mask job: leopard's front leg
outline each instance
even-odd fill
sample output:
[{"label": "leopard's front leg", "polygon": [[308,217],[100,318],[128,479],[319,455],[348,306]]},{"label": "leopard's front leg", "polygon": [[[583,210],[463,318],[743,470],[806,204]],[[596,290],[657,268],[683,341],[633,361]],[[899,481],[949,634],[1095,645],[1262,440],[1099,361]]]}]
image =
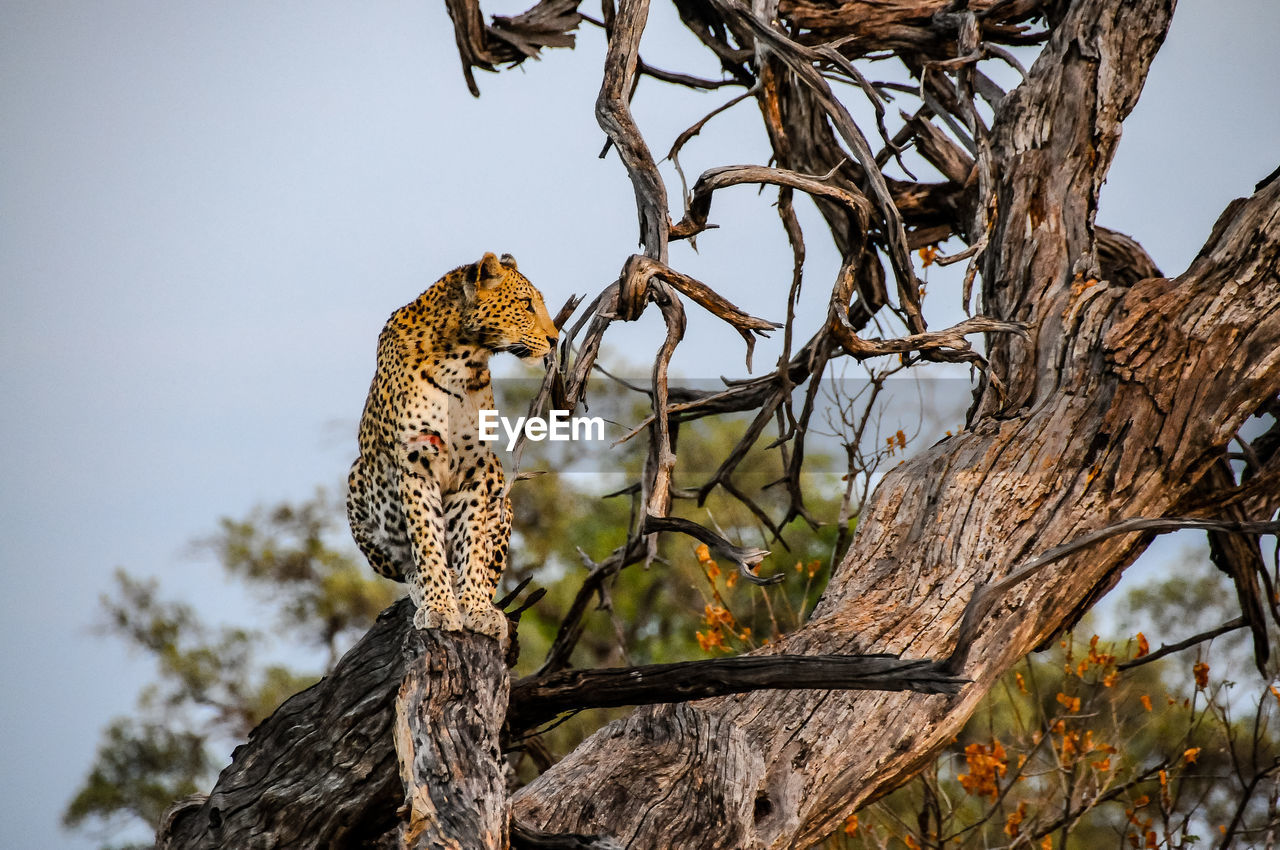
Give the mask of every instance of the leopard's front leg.
[{"label": "leopard's front leg", "polygon": [[495,637],[501,644],[506,642],[508,625],[505,615],[493,605],[493,598],[506,563],[511,517],[510,502],[503,495],[505,481],[500,462],[491,454],[480,462],[472,486],[446,497],[445,510],[451,542],[452,560],[458,570],[459,590],[458,597],[466,629]]},{"label": "leopard's front leg", "polygon": [[405,575],[410,598],[415,606],[414,625],[420,629],[441,629],[449,631],[462,631],[463,620],[454,588],[454,580],[448,565],[442,493],[438,483],[428,475],[413,470],[401,470],[400,491],[402,507],[408,527],[413,553],[413,569]]}]

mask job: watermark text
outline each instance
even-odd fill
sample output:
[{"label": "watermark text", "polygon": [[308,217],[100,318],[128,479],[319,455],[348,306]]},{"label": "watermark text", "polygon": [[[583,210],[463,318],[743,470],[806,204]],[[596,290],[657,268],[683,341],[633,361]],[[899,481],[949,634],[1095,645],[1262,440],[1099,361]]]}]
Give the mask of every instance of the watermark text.
[{"label": "watermark text", "polygon": [[605,440],[605,420],[600,417],[572,417],[569,410],[551,410],[548,417],[517,417],[514,422],[492,409],[483,409],[479,411],[478,428],[479,441],[487,442],[499,440],[499,426],[507,438],[507,450],[512,451],[521,433],[530,441]]}]

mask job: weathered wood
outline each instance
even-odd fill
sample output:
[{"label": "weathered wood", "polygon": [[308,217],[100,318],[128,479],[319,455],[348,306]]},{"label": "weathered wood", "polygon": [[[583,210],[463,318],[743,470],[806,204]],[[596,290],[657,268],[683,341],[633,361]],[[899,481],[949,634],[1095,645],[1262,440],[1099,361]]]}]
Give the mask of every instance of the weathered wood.
[{"label": "weathered wood", "polygon": [[680,663],[658,664],[624,668],[566,671],[543,677],[534,676],[514,683],[507,721],[511,730],[526,730],[569,710],[680,701],[769,689],[909,690],[922,693],[957,694],[965,681],[947,672],[942,662],[903,659],[888,655],[840,656],[758,655]]},{"label": "weathered wood", "polygon": [[504,763],[497,738],[508,699],[509,680],[498,641],[479,634],[413,630],[404,638],[407,670],[395,701],[395,750],[405,791],[407,818],[400,832],[404,850],[427,850],[441,847],[462,850],[498,850],[507,846],[507,796]]},{"label": "weathered wood", "polygon": [[[1124,520],[1240,506],[1236,518],[1268,515],[1280,478],[1280,456],[1259,458],[1252,477],[1229,492],[1211,475],[1243,420],[1280,392],[1280,184],[1261,183],[1256,196],[1228,207],[1193,266],[1178,278],[1165,280],[1137,243],[1094,226],[1098,196],[1127,117],[1168,25],[1174,0],[1077,0],[1068,3],[911,0],[871,3],[764,2],[748,5],[678,1],[681,16],[759,102],[779,169],[751,174],[783,184],[778,206],[787,223],[792,190],[812,191],[853,280],[840,282],[837,320],[857,330],[890,300],[877,252],[890,247],[900,282],[910,283],[899,219],[913,248],[956,232],[971,246],[957,255],[982,270],[984,321],[1027,331],[988,338],[991,368],[967,428],[887,473],[859,520],[859,532],[808,624],[769,650],[799,656],[883,653],[942,658],[955,648],[965,609],[980,613],[961,672],[973,681],[957,695],[773,690],[650,706],[606,727],[513,797],[513,845],[788,849],[814,845],[856,809],[914,775],[953,736],[1001,673],[1085,612],[1147,545],[1150,528],[1105,536],[1038,570],[1033,580],[1001,584],[1041,556]],[[238,754],[211,797],[176,809],[162,835],[192,835],[192,842],[159,846],[389,846],[403,792],[391,762],[392,702],[407,669],[398,654],[360,642],[351,665],[282,708]],[[893,156],[890,142],[876,159],[815,68],[838,74],[845,57],[894,48],[920,81],[924,114],[946,122],[949,134],[916,126],[914,136],[945,182],[878,181],[878,165]],[[664,264],[671,230],[664,184],[629,112],[647,1],[623,0],[615,17],[605,5],[611,43],[596,113],[633,179],[645,255]],[[577,403],[609,322],[634,317],[655,298],[669,332],[654,369],[655,422],[642,502],[663,515],[672,461],[665,365],[683,325],[675,290],[659,277],[651,285],[611,286],[597,298],[564,395]],[[605,704],[618,677],[635,692],[655,684],[604,671],[589,694],[593,673],[563,672],[594,588],[651,550],[636,533],[591,572],[562,627],[543,679],[518,687],[512,714],[526,722],[573,704]],[[834,346],[826,328],[793,354],[788,312],[786,357],[776,373],[710,397],[670,392],[688,417],[771,404],[823,367]],[[421,825],[440,821],[420,742],[431,740],[427,689],[408,688],[402,741]],[[1049,39],[1023,84],[1006,95],[972,66],[995,43],[1036,43]],[[333,767],[328,755],[356,739],[364,741],[360,764],[387,776]],[[706,183],[675,236],[705,227]],[[668,699],[702,694],[680,677],[660,683]],[[787,226],[796,263],[795,296],[805,247],[793,220]],[[970,102],[976,91],[990,104],[995,119],[988,130]],[[343,700],[377,707],[356,723],[345,718]],[[1247,580],[1253,555],[1239,551],[1226,565]],[[382,621],[367,640],[403,640]],[[976,588],[1004,590],[971,608]],[[875,196],[874,216],[847,199]],[[455,721],[482,736],[480,715]],[[901,310],[917,296],[909,284],[897,294]],[[776,13],[788,22],[786,39],[771,29]],[[1030,30],[1023,24],[1041,14],[1051,26]],[[488,773],[477,795],[497,793]],[[1250,623],[1266,612],[1250,601]]]},{"label": "weathered wood", "polygon": [[207,798],[180,803],[168,815],[155,844],[161,850],[215,850],[222,848],[349,847],[396,830],[396,810],[405,799],[391,743],[395,716],[394,689],[406,672],[402,647],[413,618],[410,603],[405,599],[384,611],[370,631],[338,662],[331,674],[312,687],[292,697],[252,732],[247,742],[238,747]]},{"label": "weathered wood", "polygon": [[[861,519],[858,537],[806,628],[784,639],[780,651],[799,653],[904,652],[925,656],[946,655],[973,588],[1001,579],[1036,554],[1126,517],[1168,514],[1214,462],[1246,417],[1280,390],[1280,190],[1270,187],[1228,209],[1194,265],[1178,279],[1143,279],[1154,266],[1110,283],[1102,279],[1092,215],[1124,118],[1133,105],[1172,13],[1172,2],[1086,2],[1073,3],[1023,86],[1004,98],[991,134],[998,216],[982,263],[987,314],[1027,324],[1030,342],[999,336],[991,342],[996,373],[1011,384],[1008,398],[988,390],[968,429],[888,473]],[[552,830],[608,828],[629,847],[805,847],[834,831],[853,810],[910,777],[950,739],[1001,673],[1084,611],[1146,546],[1148,533],[1115,536],[1064,560],[1001,599],[983,623],[964,673],[975,680],[958,698],[887,694],[768,692],[646,709],[606,727],[515,796],[515,816]],[[725,798],[716,807],[677,804],[688,777]],[[1111,243],[1121,253],[1139,254],[1130,245]],[[703,748],[712,728],[718,745]]]},{"label": "weathered wood", "polygon": [[[1259,402],[1280,390],[1280,190],[1274,189],[1235,209],[1229,224],[1187,275],[1174,281],[1153,280],[1129,290],[1096,285],[1080,293],[1072,318],[1077,350],[1064,370],[1078,376],[1023,414],[985,419],[887,474],[861,521],[859,535],[807,626],[781,642],[780,651],[793,653],[891,651],[931,656],[947,654],[973,587],[1000,579],[1033,555],[1127,516],[1160,516],[1177,504]],[[975,681],[956,698],[890,694],[768,692],[644,710],[604,728],[514,797],[514,815],[547,830],[606,830],[631,847],[804,847],[837,828],[858,806],[906,780],[955,734],[981,698],[1005,670],[1071,620],[1112,583],[1148,542],[1149,534],[1133,533],[1108,539],[1049,568],[1039,578],[1009,591],[984,621],[964,674]],[[670,804],[683,786],[674,780],[657,789],[648,778],[654,775],[697,778],[726,795],[722,806],[694,811]],[[706,729],[729,724],[750,747],[701,749]],[[1074,358],[1095,362],[1088,378]]]},{"label": "weathered wood", "polygon": [[[210,795],[174,806],[159,833],[158,848],[267,847],[501,847],[507,824],[505,769],[499,753],[499,730],[517,735],[561,712],[582,708],[683,701],[692,697],[774,688],[873,688],[953,694],[963,682],[940,669],[939,663],[880,656],[827,658],[751,657],[534,676],[509,687],[507,670],[494,641],[479,635],[415,631],[408,599],[386,609],[375,625],[320,683],[288,700],[239,747]],[[524,824],[511,824],[511,842],[514,847],[610,849],[609,835],[543,831]],[[351,751],[359,744],[359,760],[333,759],[333,754]]]}]

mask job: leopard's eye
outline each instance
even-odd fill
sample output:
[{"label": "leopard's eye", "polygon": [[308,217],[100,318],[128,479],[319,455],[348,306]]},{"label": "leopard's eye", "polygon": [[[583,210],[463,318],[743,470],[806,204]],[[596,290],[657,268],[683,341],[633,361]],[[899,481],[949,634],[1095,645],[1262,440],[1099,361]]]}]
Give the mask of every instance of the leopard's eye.
[{"label": "leopard's eye", "polygon": [[526,304],[527,308],[530,313],[536,313],[533,303],[532,297],[526,297],[521,300],[524,300]]}]

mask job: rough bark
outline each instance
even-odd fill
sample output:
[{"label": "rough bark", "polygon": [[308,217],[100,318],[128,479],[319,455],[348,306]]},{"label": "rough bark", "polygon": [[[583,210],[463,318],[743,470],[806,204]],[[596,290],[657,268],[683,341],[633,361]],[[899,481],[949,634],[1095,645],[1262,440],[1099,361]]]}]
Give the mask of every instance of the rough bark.
[{"label": "rough bark", "polygon": [[[1280,391],[1280,190],[1273,187],[1233,209],[1187,274],[1173,280],[1149,279],[1128,290],[1099,282],[1081,288],[1065,306],[1072,344],[1062,362],[1041,367],[1040,379],[1058,385],[1033,407],[1009,416],[987,416],[886,476],[862,520],[858,537],[807,626],[775,649],[800,654],[880,650],[939,658],[948,652],[971,589],[1009,574],[1025,559],[1120,518],[1165,515],[1187,494],[1260,401]],[[515,797],[515,816],[549,830],[608,831],[629,847],[805,847],[835,829],[854,809],[906,780],[957,732],[971,711],[1005,670],[1060,629],[1115,581],[1149,541],[1147,534],[1111,538],[1050,568],[1038,580],[1013,589],[987,616],[963,673],[975,681],[958,697],[881,694],[770,692],[646,709],[606,727]],[[685,807],[693,786],[720,805]]]},{"label": "rough bark", "polygon": [[[413,630],[411,603],[403,600],[384,611],[373,627],[320,683],[288,700],[238,748],[210,794],[181,802],[168,813],[158,833],[157,848],[270,847],[501,847],[508,827],[505,769],[499,753],[500,733],[511,741],[560,713],[581,708],[681,701],[700,695],[732,693],[767,688],[868,688],[956,694],[963,682],[936,663],[882,656],[730,658],[612,670],[573,671],[531,676],[508,685],[506,666],[493,641],[479,636]],[[610,848],[609,836],[540,830],[528,824],[511,823],[511,845],[518,848]]]},{"label": "rough bark", "polygon": [[[968,429],[888,473],[863,514],[859,534],[808,625],[773,650],[800,654],[886,651],[938,658],[948,652],[972,588],[1008,575],[1037,553],[1123,518],[1171,513],[1218,459],[1245,418],[1280,390],[1280,192],[1273,184],[1227,210],[1195,263],[1179,278],[1102,278],[1092,216],[1119,134],[1169,22],[1173,2],[1080,2],[1070,7],[1023,86],[1006,97],[991,133],[997,215],[982,269],[989,315],[1027,324],[1030,341],[1001,336],[991,341],[993,371],[1007,383],[1006,396],[987,386]],[[908,779],[948,741],[1003,671],[1088,609],[1145,547],[1150,535],[1137,533],[1106,539],[1011,590],[987,615],[963,673],[975,681],[957,697],[884,694],[766,692],[642,710],[603,729],[515,797],[516,816],[545,828],[608,832],[630,847],[806,847],[836,829],[856,808]]]},{"label": "rough bark", "polygon": [[345,655],[326,679],[291,698],[253,731],[248,741],[237,748],[210,795],[185,801],[170,811],[156,838],[159,850],[237,848],[361,846],[371,837],[394,832],[399,822],[396,811],[405,798],[391,742],[395,718],[394,691],[384,686],[385,681],[400,682],[406,669],[402,648],[411,616],[406,601],[386,610],[358,645]]},{"label": "rough bark", "polygon": [[[605,327],[658,302],[669,330],[654,371],[655,422],[642,500],[649,510],[625,545],[592,571],[540,677],[513,685],[510,733],[570,705],[655,702],[602,729],[512,798],[513,842],[527,846],[770,848],[811,846],[836,829],[850,813],[911,777],[949,741],[1004,671],[1084,613],[1150,542],[1150,530],[1106,536],[1010,586],[999,584],[1045,552],[1127,519],[1180,514],[1250,520],[1275,511],[1280,453],[1264,452],[1237,488],[1222,457],[1244,420],[1280,394],[1280,183],[1270,182],[1226,210],[1190,269],[1166,280],[1134,240],[1094,227],[1098,196],[1120,135],[1173,13],[1173,0],[948,3],[923,0],[822,5],[793,0],[778,5],[799,45],[820,45],[839,17],[842,52],[899,49],[935,105],[920,111],[914,137],[946,182],[880,185],[866,146],[813,68],[842,54],[798,47],[737,3],[681,0],[680,14],[737,79],[754,85],[779,168],[712,172],[696,186],[685,220],[671,227],[662,180],[627,108],[648,3],[625,0],[614,19],[598,116],[633,179],[645,251],[598,300],[566,393],[578,400]],[[812,191],[846,262],[831,320],[850,334],[893,300],[877,255],[892,246],[900,310],[916,296],[901,254],[954,232],[966,237],[983,278],[983,315],[964,327],[1018,329],[988,338],[989,368],[965,429],[889,472],[862,511],[858,533],[807,625],[748,660],[785,665],[790,657],[884,655],[942,659],[951,654],[976,588],[1004,588],[981,606],[974,642],[954,657],[971,683],[958,693],[858,692],[856,678],[800,682],[810,690],[767,689],[688,702],[725,682],[664,679],[670,668],[628,675],[558,672],[572,648],[594,586],[647,554],[645,523],[665,519],[672,463],[665,365],[684,325],[677,289],[744,323],[756,321],[666,265],[666,241],[702,230],[716,185],[741,179],[783,186],[779,205],[796,257],[795,298],[804,254],[787,193]],[[413,665],[399,653],[408,619],[403,610],[383,620],[326,681],[285,704],[238,753],[211,796],[173,811],[158,847],[391,846],[405,789],[394,773],[392,696]],[[985,89],[996,119],[988,132],[971,111],[968,136],[953,124],[982,80],[962,70],[980,44],[1041,41],[1020,22],[1045,8],[1053,31],[1025,82],[1009,94]],[[820,373],[840,333],[824,328],[771,375],[682,408],[684,417],[763,406],[771,416],[795,382]],[[1269,612],[1250,543],[1222,535],[1214,558],[1236,578],[1250,626]],[[477,727],[474,754],[489,760],[502,711],[494,690],[480,712],[453,725]],[[845,349],[926,351],[928,331],[910,326],[911,336],[895,341],[843,340]],[[419,824],[430,823],[434,794],[426,767],[407,777]],[[416,733],[403,724],[398,746],[411,768],[433,730],[422,723]],[[476,779],[493,792],[493,773],[467,771],[437,782],[450,790]],[[946,111],[960,145],[919,123]],[[959,64],[954,86],[940,83],[931,59]],[[838,138],[858,150],[857,162],[842,162]],[[747,690],[751,664],[737,664],[737,688]],[[907,242],[884,230],[896,214]],[[449,679],[453,661],[427,674]],[[940,343],[961,354],[962,336]],[[478,5],[465,7],[476,34]]]},{"label": "rough bark", "polygon": [[441,847],[463,850],[498,850],[507,846],[508,823],[505,766],[499,746],[500,717],[505,713],[510,682],[498,641],[468,632],[460,635],[411,629],[406,637],[407,671],[396,698],[395,746],[408,809],[399,839],[404,850],[425,850]]}]

